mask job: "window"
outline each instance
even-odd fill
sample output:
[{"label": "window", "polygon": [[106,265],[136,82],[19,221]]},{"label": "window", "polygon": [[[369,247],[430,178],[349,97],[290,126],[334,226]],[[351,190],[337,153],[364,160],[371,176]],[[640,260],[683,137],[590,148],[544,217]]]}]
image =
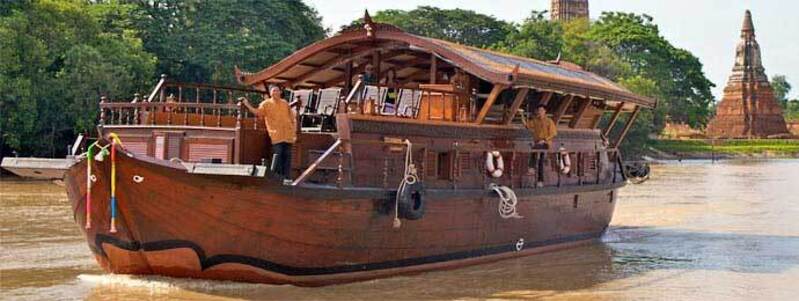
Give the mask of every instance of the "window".
[{"label": "window", "polygon": [[453,170],[453,157],[451,152],[443,152],[437,154],[436,171],[437,169],[437,178],[443,180],[452,180]]}]

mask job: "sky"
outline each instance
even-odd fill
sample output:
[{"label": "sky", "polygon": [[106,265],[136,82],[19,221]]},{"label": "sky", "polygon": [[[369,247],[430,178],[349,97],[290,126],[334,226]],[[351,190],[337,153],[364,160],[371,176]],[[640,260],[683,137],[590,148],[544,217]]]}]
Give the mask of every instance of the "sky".
[{"label": "sky", "polygon": [[[604,11],[623,11],[650,15],[658,25],[662,35],[674,45],[687,50],[699,57],[706,75],[716,86],[712,92],[719,100],[734,62],[735,47],[740,39],[740,30],[745,10],[752,10],[757,39],[761,47],[764,66],[769,79],[776,74],[785,75],[789,83],[794,87],[790,94],[792,99],[799,98],[799,14],[799,1],[791,0],[589,0],[590,18],[595,19]],[[421,5],[428,5],[448,9],[458,8],[471,10],[507,21],[520,22],[527,17],[532,10],[549,10],[550,0],[441,0],[433,1],[411,0],[304,0],[322,16],[323,25],[336,31],[343,25],[363,16],[363,9],[373,12],[386,9],[400,9],[409,10]]]}]

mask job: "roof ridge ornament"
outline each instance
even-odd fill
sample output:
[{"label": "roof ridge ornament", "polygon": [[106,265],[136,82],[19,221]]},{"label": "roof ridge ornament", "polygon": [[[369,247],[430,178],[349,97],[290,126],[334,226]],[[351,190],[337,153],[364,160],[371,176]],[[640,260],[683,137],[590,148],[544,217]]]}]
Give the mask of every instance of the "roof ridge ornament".
[{"label": "roof ridge ornament", "polygon": [[509,76],[509,81],[511,81],[511,82],[518,78],[518,76],[520,69],[520,64],[517,63],[516,65]]},{"label": "roof ridge ornament", "polygon": [[368,9],[365,9],[363,20],[364,24],[363,26],[366,31],[366,34],[368,38],[375,38],[374,31],[376,27],[368,12]]}]

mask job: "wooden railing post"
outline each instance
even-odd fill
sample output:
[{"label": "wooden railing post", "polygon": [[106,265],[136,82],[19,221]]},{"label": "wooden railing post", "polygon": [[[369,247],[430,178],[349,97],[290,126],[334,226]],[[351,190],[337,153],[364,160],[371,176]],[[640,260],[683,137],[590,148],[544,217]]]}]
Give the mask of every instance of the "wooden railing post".
[{"label": "wooden railing post", "polygon": [[234,157],[234,164],[241,164],[242,142],[242,133],[241,129],[243,114],[243,104],[240,100],[237,104],[237,109],[235,130],[235,134]]},{"label": "wooden railing post", "polygon": [[103,105],[107,102],[107,100],[106,96],[101,96],[100,101],[100,119],[99,121],[100,125],[105,125],[106,117],[106,109]]}]

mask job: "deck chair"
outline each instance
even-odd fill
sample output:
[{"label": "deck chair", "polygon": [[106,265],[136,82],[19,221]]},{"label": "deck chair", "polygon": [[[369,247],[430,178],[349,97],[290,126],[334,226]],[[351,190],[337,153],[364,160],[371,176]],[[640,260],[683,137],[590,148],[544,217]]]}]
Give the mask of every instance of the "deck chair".
[{"label": "deck chair", "polygon": [[422,95],[421,91],[410,89],[401,89],[398,96],[399,102],[398,100],[397,108],[396,112],[397,116],[409,118],[416,118],[418,114],[419,107],[419,103]]},{"label": "deck chair", "polygon": [[334,129],[335,124],[334,120],[341,94],[341,88],[329,88],[320,90],[315,96],[315,106],[304,114],[310,118],[314,118],[311,126],[302,128],[303,131],[317,132]]},{"label": "deck chair", "polygon": [[397,107],[400,101],[401,90],[397,89],[395,91],[396,94],[394,98],[394,103],[389,103],[388,98],[390,87],[382,87],[381,90],[381,101],[379,105],[380,114],[386,116],[397,116]]},{"label": "deck chair", "polygon": [[291,98],[289,101],[290,103],[296,101],[301,101],[301,105],[298,111],[299,114],[303,114],[307,112],[312,112],[314,103],[312,103],[314,92],[313,90],[293,90],[291,94]]}]

